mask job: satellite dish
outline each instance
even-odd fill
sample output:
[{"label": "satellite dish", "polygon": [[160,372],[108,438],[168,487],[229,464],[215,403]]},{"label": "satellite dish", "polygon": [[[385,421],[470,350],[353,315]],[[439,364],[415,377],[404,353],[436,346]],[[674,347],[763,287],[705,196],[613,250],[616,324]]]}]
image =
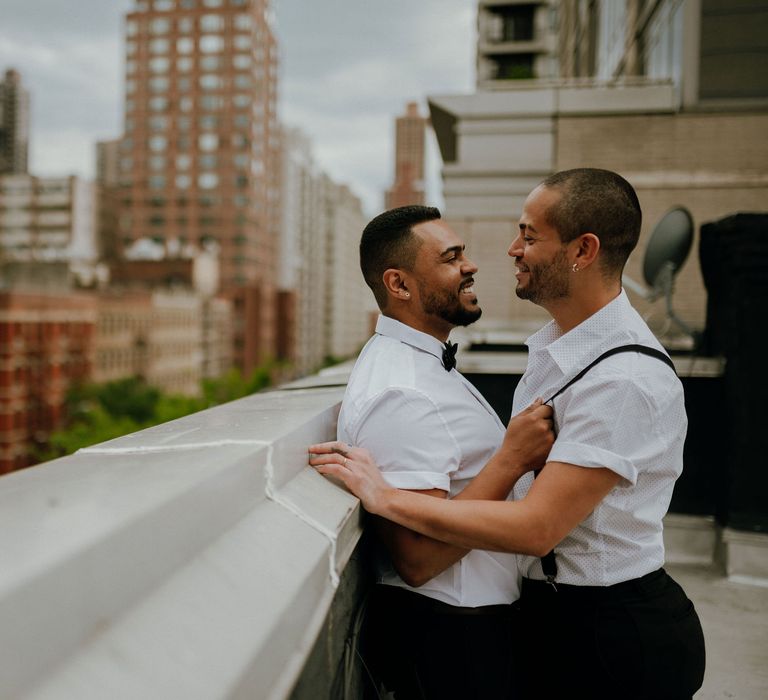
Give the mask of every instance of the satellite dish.
[{"label": "satellite dish", "polygon": [[643,263],[643,276],[648,287],[647,289],[624,274],[622,280],[624,285],[647,300],[652,302],[661,296],[665,296],[667,317],[673,322],[697,344],[698,336],[691,328],[676,315],[672,307],[672,298],[675,277],[687,258],[693,242],[693,220],[689,211],[683,207],[674,207],[663,216],[652,232],[645,253]]}]

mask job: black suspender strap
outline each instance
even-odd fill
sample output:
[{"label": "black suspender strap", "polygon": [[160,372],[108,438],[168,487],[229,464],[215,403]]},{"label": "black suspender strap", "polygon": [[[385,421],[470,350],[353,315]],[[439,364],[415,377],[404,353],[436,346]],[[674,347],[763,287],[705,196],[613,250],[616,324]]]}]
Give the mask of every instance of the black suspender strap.
[{"label": "black suspender strap", "polygon": [[596,365],[605,359],[616,354],[628,352],[636,352],[653,357],[665,363],[676,373],[675,365],[668,355],[663,352],[653,348],[637,344],[629,344],[610,349],[602,354],[583,369],[548,399],[543,403],[549,403],[581,378]]},{"label": "black suspender strap", "polygon": [[[610,349],[599,356],[543,403],[550,403],[572,385],[579,380],[596,365],[605,359],[616,354],[628,352],[637,352],[658,359],[666,364],[677,374],[674,364],[668,355],[663,352],[653,348],[637,344],[628,344]],[[557,566],[554,549],[541,558],[541,566],[547,582],[556,589],[555,580],[557,573]]]}]

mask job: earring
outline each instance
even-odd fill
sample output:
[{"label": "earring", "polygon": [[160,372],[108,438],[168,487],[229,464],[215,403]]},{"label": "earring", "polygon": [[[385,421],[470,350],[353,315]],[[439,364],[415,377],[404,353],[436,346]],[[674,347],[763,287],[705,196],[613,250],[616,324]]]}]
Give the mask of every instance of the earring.
[{"label": "earring", "polygon": [[572,271],[574,272],[578,272],[579,270],[577,263],[574,263],[572,267]]},{"label": "earring", "polygon": [[405,290],[405,294],[404,292],[406,298],[410,298],[410,292],[406,291]]}]

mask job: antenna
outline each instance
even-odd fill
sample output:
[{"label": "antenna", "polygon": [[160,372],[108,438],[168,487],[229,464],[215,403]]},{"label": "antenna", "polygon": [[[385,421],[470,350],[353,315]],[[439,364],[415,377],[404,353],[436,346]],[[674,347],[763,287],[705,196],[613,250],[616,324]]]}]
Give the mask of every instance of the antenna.
[{"label": "antenna", "polygon": [[645,253],[643,263],[643,276],[648,288],[643,286],[626,275],[622,277],[622,284],[650,302],[665,296],[667,317],[694,341],[694,347],[698,345],[699,335],[677,316],[672,307],[672,300],[675,276],[686,260],[693,242],[693,219],[686,207],[678,206],[667,212],[656,225],[651,234]]}]

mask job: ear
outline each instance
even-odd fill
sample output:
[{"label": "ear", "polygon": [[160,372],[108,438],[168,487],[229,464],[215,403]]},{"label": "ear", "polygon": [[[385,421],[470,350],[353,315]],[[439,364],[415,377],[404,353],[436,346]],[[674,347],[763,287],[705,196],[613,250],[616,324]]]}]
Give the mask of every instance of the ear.
[{"label": "ear", "polygon": [[411,295],[408,286],[407,273],[397,268],[389,268],[383,273],[382,280],[389,296],[394,299],[402,301],[409,299]]},{"label": "ear", "polygon": [[579,269],[584,269],[593,263],[597,258],[600,248],[600,239],[593,233],[589,232],[581,235],[572,242],[576,249],[574,261]]}]

